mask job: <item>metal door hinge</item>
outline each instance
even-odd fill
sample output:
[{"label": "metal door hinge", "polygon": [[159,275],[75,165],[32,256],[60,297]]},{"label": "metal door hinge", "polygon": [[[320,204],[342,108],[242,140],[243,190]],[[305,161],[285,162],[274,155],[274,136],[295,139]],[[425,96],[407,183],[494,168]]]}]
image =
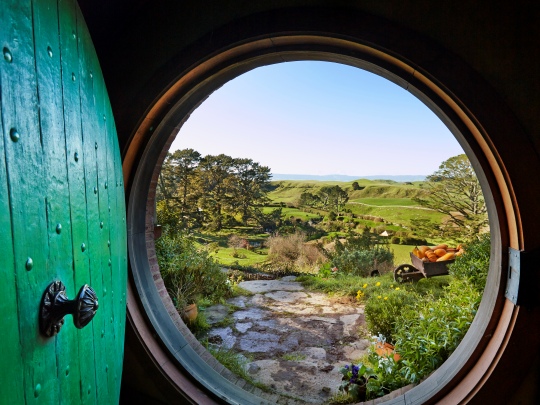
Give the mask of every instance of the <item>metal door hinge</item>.
[{"label": "metal door hinge", "polygon": [[505,295],[508,299],[516,305],[530,307],[539,305],[540,299],[540,295],[537,291],[540,284],[540,249],[536,249],[531,251],[519,251],[509,247],[509,265]]}]

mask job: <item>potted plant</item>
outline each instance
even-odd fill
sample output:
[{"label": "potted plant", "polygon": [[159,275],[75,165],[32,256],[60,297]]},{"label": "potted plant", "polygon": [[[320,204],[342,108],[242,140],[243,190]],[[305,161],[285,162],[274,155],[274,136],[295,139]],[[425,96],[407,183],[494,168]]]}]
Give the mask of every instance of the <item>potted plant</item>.
[{"label": "potted plant", "polygon": [[173,283],[174,289],[169,289],[169,293],[174,303],[177,310],[181,316],[185,323],[192,323],[197,318],[198,312],[196,301],[198,290],[195,281],[191,278],[189,273],[177,273],[171,278],[175,279]]}]

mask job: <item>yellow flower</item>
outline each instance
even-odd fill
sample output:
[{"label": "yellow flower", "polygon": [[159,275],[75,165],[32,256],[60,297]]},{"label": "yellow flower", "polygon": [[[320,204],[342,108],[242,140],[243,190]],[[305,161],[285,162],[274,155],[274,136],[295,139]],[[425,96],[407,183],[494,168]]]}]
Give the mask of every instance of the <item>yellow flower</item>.
[{"label": "yellow flower", "polygon": [[384,300],[387,300],[389,298],[386,296],[385,295]]},{"label": "yellow flower", "polygon": [[391,285],[390,288],[393,288],[395,286]]},{"label": "yellow flower", "polygon": [[397,291],[401,289],[398,287],[395,288],[396,292]]},{"label": "yellow flower", "polygon": [[379,295],[377,298],[380,299],[383,297]]},{"label": "yellow flower", "polygon": [[365,288],[369,285],[368,284],[364,284],[362,288],[366,289]]},{"label": "yellow flower", "polygon": [[378,281],[376,284],[377,287],[381,285],[380,281],[379,283]]}]

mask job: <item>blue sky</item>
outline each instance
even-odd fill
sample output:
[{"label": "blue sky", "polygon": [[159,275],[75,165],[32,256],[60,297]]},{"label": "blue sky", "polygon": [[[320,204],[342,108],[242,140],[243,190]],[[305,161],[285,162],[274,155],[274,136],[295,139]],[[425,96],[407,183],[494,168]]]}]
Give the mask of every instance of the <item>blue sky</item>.
[{"label": "blue sky", "polygon": [[233,157],[249,158],[271,168],[272,173],[303,174],[342,174],[360,176],[387,174],[392,175],[425,175],[433,173],[444,160],[464,152],[461,147],[447,128],[425,105],[405,90],[384,78],[357,68],[333,63],[304,61],[284,63],[258,68],[233,79],[215,92],[195,111],[181,129],[170,150],[193,148],[203,155],[224,153]]}]

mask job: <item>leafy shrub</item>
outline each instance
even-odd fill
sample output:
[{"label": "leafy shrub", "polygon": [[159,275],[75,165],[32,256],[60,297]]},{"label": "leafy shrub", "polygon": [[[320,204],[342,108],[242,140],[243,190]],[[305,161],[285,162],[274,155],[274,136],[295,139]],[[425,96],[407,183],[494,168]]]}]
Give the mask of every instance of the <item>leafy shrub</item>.
[{"label": "leafy shrub", "polygon": [[373,295],[366,305],[365,311],[370,333],[380,329],[382,334],[387,333],[395,343],[395,350],[401,357],[400,361],[371,352],[368,358],[377,377],[368,391],[369,397],[381,396],[392,390],[411,383],[417,383],[439,367],[451,354],[459,344],[473,320],[482,295],[467,279],[454,279],[444,290],[444,294],[436,300],[432,295],[411,294],[411,300],[400,302],[400,297],[388,295],[388,300],[375,299]]},{"label": "leafy shrub", "polygon": [[489,234],[483,234],[480,238],[467,245],[465,252],[462,256],[458,256],[455,262],[449,266],[449,273],[457,278],[467,280],[479,291],[483,291],[486,281],[487,275],[489,268],[491,246]]},{"label": "leafy shrub", "polygon": [[394,236],[391,239],[391,244],[400,244],[401,240],[400,237]]},{"label": "leafy shrub", "polygon": [[402,357],[401,375],[411,383],[416,383],[440,366],[458,346],[473,320],[481,298],[481,293],[471,284],[465,280],[456,279],[446,288],[444,298],[432,301],[419,300],[410,310],[405,310],[397,322],[395,331],[396,349]]},{"label": "leafy shrub", "polygon": [[374,350],[370,350],[370,354],[368,355],[368,359],[373,365],[371,372],[377,377],[369,379],[367,385],[367,399],[373,399],[387,394],[392,391],[402,387],[408,384],[408,381],[403,378],[399,372],[401,364],[394,359],[393,355],[389,356],[378,356]]},{"label": "leafy shrub", "polygon": [[325,254],[340,271],[345,274],[350,274],[364,277],[369,276],[372,270],[377,269],[381,275],[393,268],[393,253],[378,235],[374,233],[367,227],[361,235],[349,234],[345,241],[335,240],[334,250],[324,250]]},{"label": "leafy shrub", "polygon": [[207,251],[211,253],[217,253],[219,250],[220,246],[218,242],[211,242],[207,244]]},{"label": "leafy shrub", "polygon": [[156,241],[156,252],[161,274],[166,287],[178,310],[182,310],[187,305],[202,296],[217,302],[229,294],[229,288],[226,282],[228,277],[221,271],[219,265],[209,254],[206,250],[198,250],[192,237],[180,233],[172,236],[166,233]]},{"label": "leafy shrub", "polygon": [[428,243],[426,239],[414,236],[405,236],[401,238],[400,244],[405,245],[427,245]]},{"label": "leafy shrub", "polygon": [[372,335],[383,335],[389,343],[395,343],[396,328],[400,326],[397,323],[403,311],[414,306],[415,302],[421,298],[419,295],[411,291],[406,291],[402,289],[394,290],[383,292],[377,295],[372,295],[367,302],[364,310],[367,327]]},{"label": "leafy shrub", "polygon": [[393,267],[393,260],[394,256],[392,252],[386,248],[378,246],[370,250],[350,250],[346,249],[332,258],[333,264],[341,271],[345,273],[363,277],[369,276],[372,270],[377,269],[382,273],[386,272]]},{"label": "leafy shrub", "polygon": [[337,274],[336,268],[332,266],[330,262],[326,262],[319,267],[319,272],[318,270],[317,276],[323,278],[335,277]]}]

